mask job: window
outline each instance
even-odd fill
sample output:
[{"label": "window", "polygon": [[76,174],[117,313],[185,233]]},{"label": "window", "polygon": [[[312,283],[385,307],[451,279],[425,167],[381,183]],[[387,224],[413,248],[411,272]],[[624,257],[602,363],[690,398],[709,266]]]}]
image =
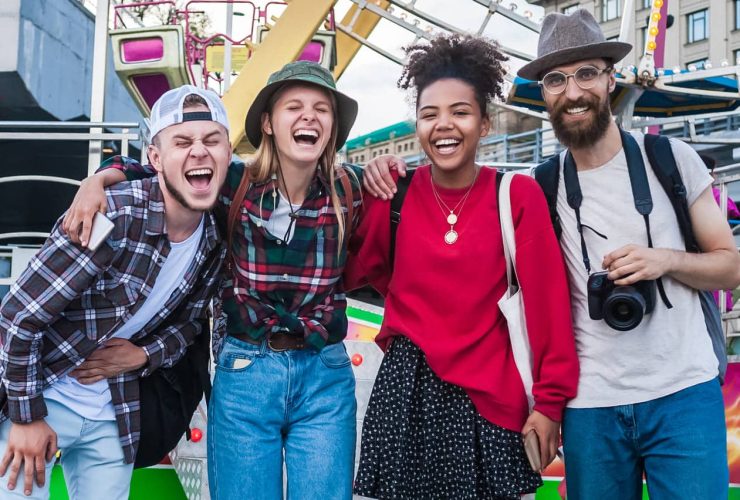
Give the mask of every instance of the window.
[{"label": "window", "polygon": [[709,59],[705,58],[703,59],[687,62],[686,66],[689,70],[691,66],[695,67],[698,70],[705,69],[705,66]]},{"label": "window", "polygon": [[[574,12],[579,9],[579,4],[576,3],[565,7],[561,9],[562,14],[568,15],[573,13]],[[740,0],[736,0],[739,1],[740,1]]]},{"label": "window", "polygon": [[640,47],[640,54],[644,54],[645,52],[647,40],[647,34],[648,28],[644,27],[640,29],[640,38],[639,42],[641,43]]},{"label": "window", "polygon": [[704,9],[687,15],[687,22],[688,32],[687,43],[692,43],[707,39],[709,34],[708,15],[708,9]]},{"label": "window", "polygon": [[736,50],[735,49],[733,53],[734,57],[734,64],[739,65],[740,65],[740,49]]},{"label": "window", "polygon": [[734,12],[735,16],[734,21],[734,29],[738,30],[739,28],[740,30],[740,0],[734,0]]},{"label": "window", "polygon": [[652,0],[642,0],[641,3],[641,8],[644,9],[648,9],[652,7]]},{"label": "window", "polygon": [[614,19],[618,18],[620,14],[620,9],[619,0],[603,0],[602,9],[602,22],[605,22]]}]

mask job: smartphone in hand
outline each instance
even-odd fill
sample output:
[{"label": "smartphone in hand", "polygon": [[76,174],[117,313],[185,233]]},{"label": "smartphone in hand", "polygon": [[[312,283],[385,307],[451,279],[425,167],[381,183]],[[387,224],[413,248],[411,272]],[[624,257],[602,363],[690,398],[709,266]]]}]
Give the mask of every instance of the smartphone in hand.
[{"label": "smartphone in hand", "polygon": [[90,250],[95,251],[108,236],[114,228],[114,223],[107,218],[106,216],[99,212],[96,212],[93,221],[91,230],[90,239],[87,246]]},{"label": "smartphone in hand", "polygon": [[542,468],[542,464],[541,460],[539,438],[534,430],[530,430],[523,438],[525,451],[530,465],[535,472],[541,472]]}]

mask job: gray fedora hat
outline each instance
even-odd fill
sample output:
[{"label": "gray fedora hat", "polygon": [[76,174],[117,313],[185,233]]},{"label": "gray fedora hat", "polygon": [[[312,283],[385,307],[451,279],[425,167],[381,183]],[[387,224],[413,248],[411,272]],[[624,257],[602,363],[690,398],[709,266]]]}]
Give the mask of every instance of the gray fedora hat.
[{"label": "gray fedora hat", "polygon": [[616,63],[623,59],[632,49],[632,45],[627,43],[615,41],[606,41],[603,32],[591,13],[583,9],[578,9],[573,14],[549,13],[543,21],[538,42],[537,58],[522,67],[518,72],[518,76],[530,80],[536,81],[549,70],[558,66],[588,59],[599,58],[608,58]]}]

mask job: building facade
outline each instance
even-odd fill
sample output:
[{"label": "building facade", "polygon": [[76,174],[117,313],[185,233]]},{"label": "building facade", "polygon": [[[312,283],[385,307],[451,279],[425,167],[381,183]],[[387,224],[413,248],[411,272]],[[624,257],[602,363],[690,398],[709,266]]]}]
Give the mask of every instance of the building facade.
[{"label": "building facade", "polygon": [[[740,0],[665,0],[668,4],[668,14],[673,17],[673,24],[666,33],[664,68],[701,69],[708,65],[715,66],[740,64]],[[620,30],[624,0],[534,0],[529,3],[541,6],[545,9],[545,14],[552,12],[568,13],[579,8],[583,8],[591,12],[600,23],[607,39],[618,39]],[[621,65],[637,65],[644,51],[651,0],[634,0],[635,22],[626,41],[632,44],[634,48]]]}]

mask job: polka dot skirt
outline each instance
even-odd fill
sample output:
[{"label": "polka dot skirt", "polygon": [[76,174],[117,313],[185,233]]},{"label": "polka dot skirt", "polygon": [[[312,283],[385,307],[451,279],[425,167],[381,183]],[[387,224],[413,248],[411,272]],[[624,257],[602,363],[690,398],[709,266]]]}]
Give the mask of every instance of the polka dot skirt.
[{"label": "polka dot skirt", "polygon": [[360,463],[353,491],[360,496],[383,499],[519,499],[522,494],[533,493],[542,483],[540,476],[531,470],[524,451],[521,435],[493,424],[480,416],[464,390],[441,380],[431,370],[422,351],[405,337],[396,337],[382,362],[371,396],[362,431]]}]

